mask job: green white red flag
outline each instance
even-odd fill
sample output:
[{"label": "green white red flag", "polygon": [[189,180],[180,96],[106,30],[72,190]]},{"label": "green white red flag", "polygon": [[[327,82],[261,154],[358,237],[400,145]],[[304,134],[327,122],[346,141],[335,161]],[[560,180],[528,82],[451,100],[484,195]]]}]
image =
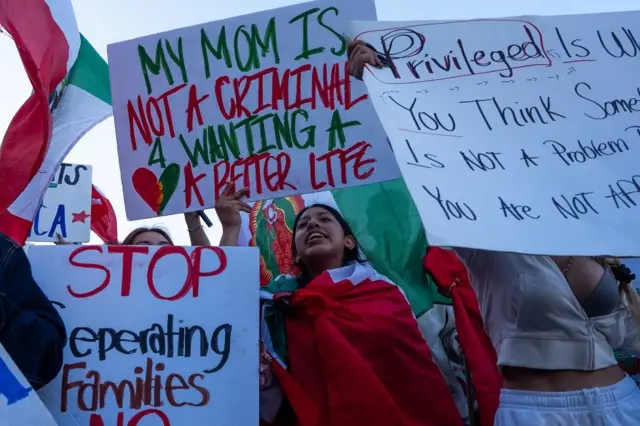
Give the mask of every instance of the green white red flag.
[{"label": "green white red flag", "polygon": [[438,294],[429,276],[425,273],[422,261],[427,244],[426,235],[417,210],[402,179],[331,191],[282,198],[253,203],[251,214],[243,214],[239,245],[257,246],[260,250],[260,266],[261,284],[265,285],[280,274],[290,274],[295,273],[291,251],[292,228],[296,214],[307,205],[318,203],[329,205],[339,210],[352,228],[362,248],[364,255],[378,271],[393,280],[405,293],[415,314],[419,317],[432,307],[433,303],[450,303]]},{"label": "green white red flag", "polygon": [[70,0],[0,0],[0,24],[15,41],[27,74],[33,86],[33,92],[11,121],[0,148],[0,231],[21,244],[25,242],[35,215],[50,181],[59,165],[81,137],[92,128],[112,114],[107,64],[91,45],[79,32]]}]

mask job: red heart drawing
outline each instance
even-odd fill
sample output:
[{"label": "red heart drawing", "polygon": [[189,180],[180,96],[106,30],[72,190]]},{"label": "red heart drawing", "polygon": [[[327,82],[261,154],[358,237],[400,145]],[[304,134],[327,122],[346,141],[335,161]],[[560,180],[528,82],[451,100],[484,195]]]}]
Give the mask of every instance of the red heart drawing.
[{"label": "red heart drawing", "polygon": [[162,202],[162,187],[157,177],[151,170],[144,168],[139,168],[132,174],[132,181],[134,189],[140,196],[151,208],[156,214],[160,215],[160,205]]}]

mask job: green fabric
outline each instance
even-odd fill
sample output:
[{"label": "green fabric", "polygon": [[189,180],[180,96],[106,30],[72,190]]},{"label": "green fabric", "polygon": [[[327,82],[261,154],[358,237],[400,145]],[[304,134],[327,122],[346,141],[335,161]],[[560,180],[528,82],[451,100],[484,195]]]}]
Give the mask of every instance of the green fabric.
[{"label": "green fabric", "polygon": [[[267,300],[263,302],[263,312],[264,320],[267,326],[272,343],[274,352],[283,363],[288,364],[287,353],[287,347],[285,325],[285,314],[280,310],[275,308],[273,301]],[[272,281],[266,286],[260,289],[271,294],[276,294],[282,292],[292,292],[298,289],[298,283],[295,277],[281,277]]]},{"label": "green fabric", "polygon": [[443,303],[450,304],[450,300],[437,293],[436,288],[430,276],[424,272],[423,259],[427,245],[426,235],[418,212],[403,179],[331,191],[342,214],[352,228],[367,258],[378,272],[388,277],[404,291],[415,314],[419,317],[432,307],[434,303]]},{"label": "green fabric", "polygon": [[107,104],[111,105],[112,101],[110,91],[108,66],[106,62],[102,57],[86,39],[84,36],[80,35],[81,41],[78,56],[71,69],[68,76],[68,83],[84,90]]}]

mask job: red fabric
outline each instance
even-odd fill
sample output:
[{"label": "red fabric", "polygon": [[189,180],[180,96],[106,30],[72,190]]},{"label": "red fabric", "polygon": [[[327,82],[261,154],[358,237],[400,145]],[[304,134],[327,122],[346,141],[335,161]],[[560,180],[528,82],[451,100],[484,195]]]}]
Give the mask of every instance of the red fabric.
[{"label": "red fabric", "polygon": [[92,192],[91,217],[91,230],[99,236],[105,243],[109,244],[118,242],[117,227],[117,217],[112,205],[106,196],[103,195],[95,185],[92,185]]},{"label": "red fabric", "polygon": [[476,295],[470,285],[467,269],[454,252],[436,247],[429,247],[424,258],[424,267],[433,277],[437,285],[452,298],[457,331],[460,343],[466,357],[468,366],[476,392],[481,425],[493,425],[495,416],[499,403],[499,394],[502,387],[502,378],[497,367],[497,357],[492,344],[484,329]]},{"label": "red fabric", "polygon": [[420,332],[407,301],[398,288],[384,281],[366,281],[356,286],[347,280],[335,284],[326,271],[306,287],[294,293],[291,302],[291,314],[287,315],[286,326],[287,341],[296,343],[288,346],[289,371],[276,370],[282,386],[301,426],[461,426],[463,423],[441,373],[433,361],[429,349]]},{"label": "red fabric", "polygon": [[0,214],[0,233],[5,235],[18,244],[22,246],[25,244],[32,226],[32,221],[27,220],[13,214],[8,210],[6,210]]},{"label": "red fabric", "polygon": [[47,152],[52,130],[52,122],[48,99],[66,75],[66,67],[68,56],[68,44],[62,31],[53,19],[49,8],[44,0],[0,0],[0,24],[13,38],[34,91],[13,118],[4,136],[0,151],[0,181],[2,185],[0,192],[0,212],[4,212],[25,188],[40,168]]}]

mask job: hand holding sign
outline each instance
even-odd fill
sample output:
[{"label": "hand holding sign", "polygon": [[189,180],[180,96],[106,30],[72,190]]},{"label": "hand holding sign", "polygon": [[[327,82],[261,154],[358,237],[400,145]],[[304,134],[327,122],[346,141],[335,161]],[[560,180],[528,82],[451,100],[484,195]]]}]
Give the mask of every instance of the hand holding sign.
[{"label": "hand holding sign", "polygon": [[240,199],[248,195],[248,188],[243,188],[236,192],[233,192],[234,186],[231,182],[225,188],[221,197],[216,202],[215,206],[216,212],[223,228],[240,227],[241,221],[240,212],[251,213],[251,207]]},{"label": "hand holding sign", "polygon": [[56,239],[54,242],[55,245],[69,245],[73,244],[69,242],[64,239],[60,233],[56,234]]},{"label": "hand holding sign", "polygon": [[361,81],[365,65],[371,65],[382,69],[383,64],[374,51],[368,47],[366,43],[360,40],[349,42],[347,51],[348,57],[349,74]]}]

